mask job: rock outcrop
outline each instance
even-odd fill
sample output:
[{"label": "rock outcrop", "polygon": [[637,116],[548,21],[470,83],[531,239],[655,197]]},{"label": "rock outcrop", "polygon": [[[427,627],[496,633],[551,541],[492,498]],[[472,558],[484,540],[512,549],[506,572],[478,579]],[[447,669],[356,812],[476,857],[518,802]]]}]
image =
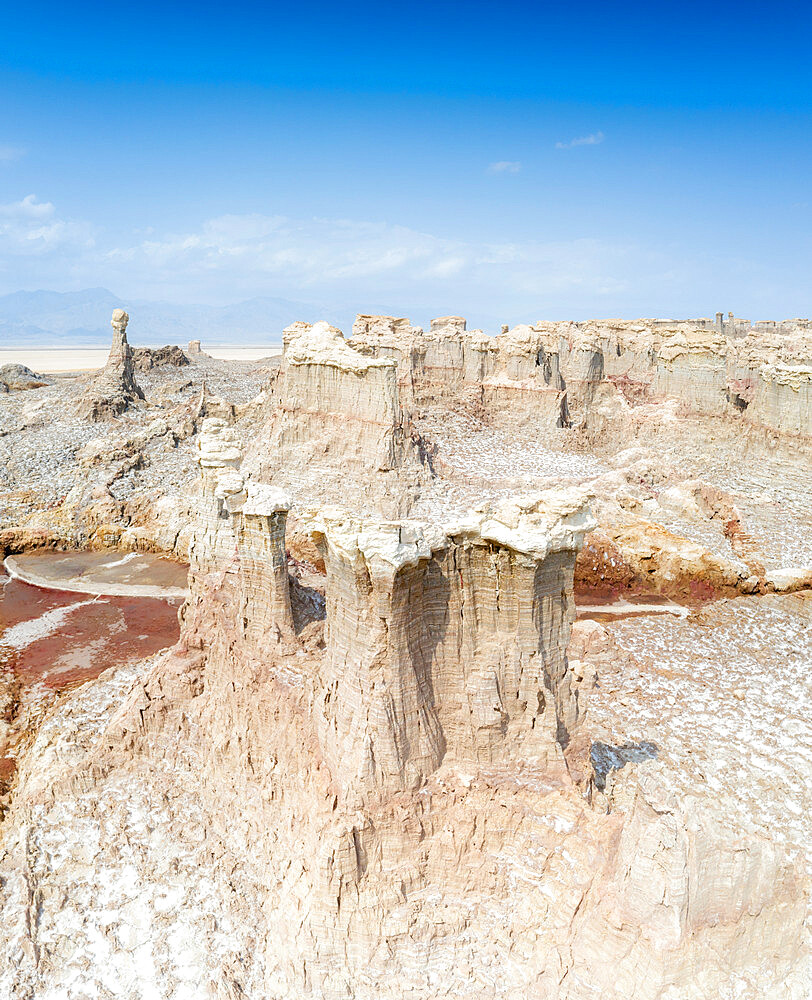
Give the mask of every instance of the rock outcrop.
[{"label": "rock outcrop", "polygon": [[380,524],[360,522],[329,508],[306,520],[321,549],[327,573],[327,650],[321,682],[321,740],[327,758],[347,798],[362,800],[418,788],[444,760],[501,763],[518,757],[554,771],[564,769],[560,743],[577,721],[577,695],[567,671],[565,655],[571,611],[573,566],[585,532],[593,526],[580,493],[538,494],[472,513],[460,522],[441,527],[411,522]]},{"label": "rock outcrop", "polygon": [[[150,548],[189,553],[190,583],[178,644],[134,668],[116,669],[31,718],[15,776],[1,770],[0,918],[8,942],[0,968],[0,994],[15,997],[143,992],[198,996],[331,1000],[437,999],[640,1000],[804,1000],[805,875],[801,867],[811,813],[804,783],[810,737],[803,684],[812,524],[804,464],[760,467],[740,490],[739,443],[746,437],[754,455],[803,453],[808,332],[790,329],[728,340],[738,325],[619,320],[521,325],[490,337],[450,315],[421,330],[404,318],[363,314],[348,340],[326,324],[295,323],[285,331],[283,364],[253,376],[196,353],[180,389],[153,369],[150,406],[92,430],[71,415],[55,447],[43,436],[58,482],[32,515],[22,495],[31,443],[58,395],[45,387],[31,398],[46,409],[34,424],[20,396],[4,395],[0,472],[14,488],[0,547],[11,552],[28,545]],[[99,413],[108,413],[129,393],[122,317],[120,349]],[[0,675],[0,716],[12,711],[17,694]]]},{"label": "rock outcrop", "polygon": [[255,418],[262,426],[246,455],[245,470],[256,481],[272,481],[288,486],[307,484],[307,493],[315,500],[323,492],[332,494],[338,476],[356,507],[370,507],[384,516],[402,516],[421,481],[430,476],[429,457],[408,413],[401,406],[395,361],[385,357],[369,357],[354,349],[336,329],[323,322],[313,326],[303,323],[287,328],[281,368],[273,374],[271,386]]},{"label": "rock outcrop", "polygon": [[[407,991],[426,1000],[437,996],[438,974],[455,994],[475,996],[486,981],[496,997],[578,1000],[591,993],[615,1000],[709,996],[709,984],[723,982],[731,964],[744,970],[768,953],[774,970],[788,970],[795,959],[803,908],[794,870],[771,843],[732,831],[702,806],[678,799],[653,775],[640,779],[631,767],[610,780],[567,758],[575,749],[591,677],[587,661],[602,647],[578,631],[572,664],[566,657],[572,619],[572,575],[577,551],[590,524],[583,494],[561,490],[482,508],[451,525],[370,522],[327,507],[302,513],[301,522],[315,537],[326,567],[327,623],[312,620],[296,637],[268,609],[285,609],[284,528],[287,500],[269,486],[238,480],[238,451],[226,427],[207,422],[202,458],[205,493],[219,502],[219,528],[230,544],[209,546],[184,616],[181,643],[140,682],[107,730],[96,766],[105,774],[123,746],[170,760],[194,745],[214,843],[221,836],[237,854],[248,849],[262,873],[269,919],[259,945],[269,995],[370,998]],[[264,519],[245,534],[250,517]]]},{"label": "rock outcrop", "polygon": [[701,415],[743,417],[748,424],[802,437],[812,436],[809,387],[812,383],[812,344],[807,327],[754,332],[734,342],[713,326],[645,320],[635,321],[544,322],[507,329],[493,337],[468,329],[460,316],[435,319],[427,333],[404,318],[360,315],[353,327],[352,346],[367,355],[395,360],[403,399],[416,407],[468,391],[468,400],[479,402],[486,417],[497,420],[506,414],[531,419],[538,414],[544,426],[588,423],[591,412],[622,398],[637,404],[673,396],[688,410]]},{"label": "rock outcrop", "polygon": [[7,364],[0,367],[0,392],[16,391],[36,388],[51,384],[51,379],[35,372],[23,365],[17,364]]},{"label": "rock outcrop", "polygon": [[101,421],[115,418],[133,404],[144,399],[144,393],[135,381],[132,349],[127,341],[126,332],[129,316],[124,310],[115,309],[112,318],[113,336],[111,349],[106,365],[90,382],[79,401],[79,415],[92,421]]},{"label": "rock outcrop", "polygon": [[488,420],[500,421],[505,418],[550,427],[563,426],[567,421],[565,389],[558,362],[557,348],[552,351],[533,328],[521,325],[498,337],[489,337],[479,330],[468,331],[462,317],[443,317],[432,321],[429,332],[413,326],[406,320],[382,316],[359,316],[353,328],[352,347],[377,358],[386,357],[396,361],[399,384],[405,400],[417,407],[453,397],[481,411]]},{"label": "rock outcrop", "polygon": [[146,371],[166,365],[177,367],[189,365],[190,361],[186,354],[177,345],[167,345],[160,348],[136,348],[132,350],[133,365],[136,370]]},{"label": "rock outcrop", "polygon": [[323,322],[300,330],[287,340],[280,379],[278,418],[273,434],[283,463],[325,460],[336,465],[347,463],[376,472],[384,472],[399,468],[411,460],[418,460],[416,443],[400,405],[394,362],[384,358],[364,357],[349,346],[340,332]]}]

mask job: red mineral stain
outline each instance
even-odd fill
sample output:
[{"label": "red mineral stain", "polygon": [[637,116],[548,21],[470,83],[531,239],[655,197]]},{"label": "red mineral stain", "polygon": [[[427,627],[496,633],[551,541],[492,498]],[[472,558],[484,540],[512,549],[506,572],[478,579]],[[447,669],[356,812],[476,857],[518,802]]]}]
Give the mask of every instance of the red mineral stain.
[{"label": "red mineral stain", "polygon": [[5,582],[0,599],[0,667],[10,668],[25,684],[43,682],[50,688],[59,689],[92,679],[110,667],[140,660],[176,642],[179,634],[178,603],[150,598],[112,597],[93,598],[74,593],[41,589],[15,580]]}]

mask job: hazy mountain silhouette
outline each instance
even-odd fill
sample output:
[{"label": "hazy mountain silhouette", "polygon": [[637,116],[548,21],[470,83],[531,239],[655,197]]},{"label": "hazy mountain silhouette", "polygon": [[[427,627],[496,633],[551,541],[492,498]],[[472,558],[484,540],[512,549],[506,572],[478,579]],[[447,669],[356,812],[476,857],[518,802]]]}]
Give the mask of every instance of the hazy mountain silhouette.
[{"label": "hazy mountain silhouette", "polygon": [[0,346],[71,346],[108,344],[110,337],[110,317],[113,309],[121,307],[130,313],[129,340],[136,345],[183,344],[192,338],[211,344],[280,344],[283,327],[298,319],[314,322],[320,319],[328,319],[349,333],[353,315],[332,314],[322,306],[272,297],[258,297],[226,306],[185,305],[120,298],[104,287],[74,292],[22,291],[0,296]]}]

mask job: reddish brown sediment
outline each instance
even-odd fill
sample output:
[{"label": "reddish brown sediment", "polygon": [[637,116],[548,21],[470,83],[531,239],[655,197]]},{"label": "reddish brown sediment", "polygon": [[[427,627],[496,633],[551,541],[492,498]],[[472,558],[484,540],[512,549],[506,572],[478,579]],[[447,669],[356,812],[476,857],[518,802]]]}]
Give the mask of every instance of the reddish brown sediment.
[{"label": "reddish brown sediment", "polygon": [[[137,661],[175,643],[179,633],[177,617],[178,605],[155,599],[110,597],[91,600],[79,598],[77,594],[54,590],[46,591],[12,579],[5,584],[0,601],[0,669],[10,670],[27,685],[42,681],[49,687],[57,689],[94,678],[111,665]],[[58,609],[64,609],[69,613],[46,634],[28,641],[25,635],[11,646],[3,639],[15,625],[28,622],[35,626],[38,617]]]}]

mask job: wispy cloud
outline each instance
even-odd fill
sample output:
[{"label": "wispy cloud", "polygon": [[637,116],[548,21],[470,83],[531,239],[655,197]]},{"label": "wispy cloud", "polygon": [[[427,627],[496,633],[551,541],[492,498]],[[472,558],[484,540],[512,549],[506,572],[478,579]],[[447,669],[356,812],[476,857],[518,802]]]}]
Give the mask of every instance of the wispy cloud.
[{"label": "wispy cloud", "polygon": [[128,236],[112,228],[101,230],[87,222],[63,217],[56,205],[29,195],[20,201],[0,206],[0,285],[12,289],[30,284],[34,259],[38,283],[63,286],[70,281],[92,286],[126,287],[149,298],[159,296],[180,301],[233,301],[262,293],[359,304],[386,296],[414,302],[446,297],[451,287],[467,302],[504,297],[515,301],[559,292],[616,289],[627,249],[590,240],[493,242],[461,239],[385,223],[336,218],[300,218],[255,214],[217,216],[183,231],[160,230]]},{"label": "wispy cloud", "polygon": [[268,290],[288,296],[357,302],[389,296],[413,302],[454,289],[467,301],[504,296],[517,300],[572,291],[605,293],[619,289],[629,248],[609,245],[594,240],[493,242],[462,240],[418,231],[402,226],[347,219],[301,219],[253,214],[222,216],[207,220],[194,230],[157,235],[133,244],[109,247],[97,264],[107,282],[127,281],[150,287],[152,293],[175,294],[175,289],[219,291],[226,301]]},{"label": "wispy cloud", "polygon": [[541,302],[549,310],[594,309],[597,315],[637,298],[641,287],[653,298],[667,295],[675,284],[702,285],[693,251],[686,260],[650,248],[599,239],[490,241],[465,239],[379,222],[339,218],[297,218],[264,214],[220,215],[180,231],[127,232],[112,226],[102,230],[86,221],[64,217],[57,206],[32,196],[0,207],[0,292],[37,284],[42,287],[108,287],[126,289],[129,296],[173,301],[227,303],[263,294],[330,303],[349,312],[371,303],[403,303],[403,308],[420,309],[420,304],[448,302],[448,298],[488,313],[496,300],[512,312],[534,318]]},{"label": "wispy cloud", "polygon": [[16,146],[0,144],[0,163],[16,161],[24,156],[26,152],[24,148]]},{"label": "wispy cloud", "polygon": [[602,131],[599,131],[586,136],[574,138],[567,142],[559,141],[555,143],[555,149],[568,149],[580,146],[590,146],[602,143],[606,137]]},{"label": "wispy cloud", "polygon": [[487,169],[487,173],[503,173],[516,174],[521,171],[522,165],[520,161],[498,161],[490,164]]},{"label": "wispy cloud", "polygon": [[0,204],[0,240],[3,246],[4,253],[0,260],[0,270],[7,265],[5,258],[27,257],[57,252],[73,252],[93,246],[92,227],[85,222],[59,218],[53,203],[40,201],[32,193],[16,203]]}]

